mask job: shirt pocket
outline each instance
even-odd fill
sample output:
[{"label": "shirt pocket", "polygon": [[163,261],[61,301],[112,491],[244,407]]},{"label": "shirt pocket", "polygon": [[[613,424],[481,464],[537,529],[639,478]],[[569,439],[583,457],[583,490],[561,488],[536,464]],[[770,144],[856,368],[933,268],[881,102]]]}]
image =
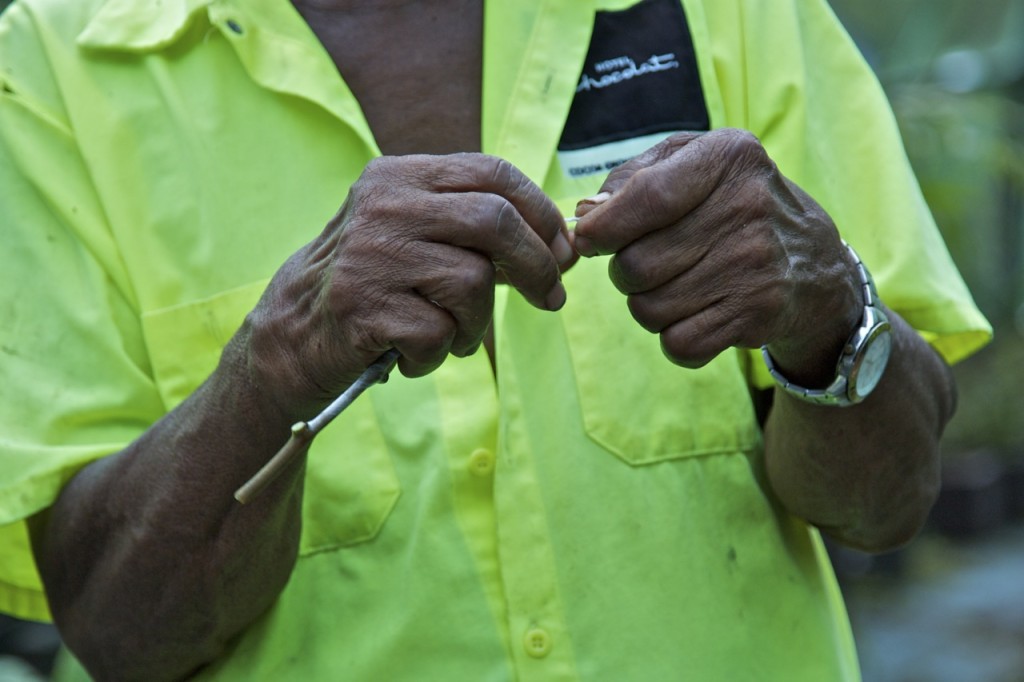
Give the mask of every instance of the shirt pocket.
[{"label": "shirt pocket", "polygon": [[[357,401],[319,435],[310,449],[306,474],[300,555],[307,555],[364,542],[373,538],[379,533],[400,495],[398,478],[370,401]],[[259,281],[200,300],[145,313],[141,319],[154,377],[166,408],[171,410],[193,392],[216,368],[223,347],[235,333],[266,287],[268,281]],[[283,445],[288,434],[282,434]]]},{"label": "shirt pocket", "polygon": [[700,370],[691,370],[673,365],[660,350],[659,336],[647,332],[631,317],[624,296],[615,289],[608,279],[606,259],[592,259],[579,262],[565,278],[569,301],[561,312],[576,381],[584,430],[591,439],[624,462],[636,466],[703,455],[752,451],[760,446],[761,438],[738,352],[726,351]]}]

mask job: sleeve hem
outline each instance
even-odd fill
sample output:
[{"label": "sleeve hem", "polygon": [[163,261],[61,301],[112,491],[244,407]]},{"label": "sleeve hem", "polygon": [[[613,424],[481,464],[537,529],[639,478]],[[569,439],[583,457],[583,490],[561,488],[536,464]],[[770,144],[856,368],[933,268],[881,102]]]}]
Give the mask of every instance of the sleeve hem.
[{"label": "sleeve hem", "polygon": [[41,590],[17,586],[4,581],[0,581],[0,611],[7,613],[19,618],[41,622],[52,622],[52,616],[49,609],[45,593]]}]

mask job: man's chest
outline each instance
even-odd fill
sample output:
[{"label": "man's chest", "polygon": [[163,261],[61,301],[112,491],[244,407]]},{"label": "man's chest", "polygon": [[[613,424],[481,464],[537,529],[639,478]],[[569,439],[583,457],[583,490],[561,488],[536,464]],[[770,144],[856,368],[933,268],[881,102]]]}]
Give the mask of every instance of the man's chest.
[{"label": "man's chest", "polygon": [[417,4],[403,3],[398,6],[335,12],[313,8],[297,3],[297,7],[327,51],[359,103],[381,151],[386,154],[439,153],[479,150],[482,53],[482,6],[478,0],[444,0],[424,8]]}]

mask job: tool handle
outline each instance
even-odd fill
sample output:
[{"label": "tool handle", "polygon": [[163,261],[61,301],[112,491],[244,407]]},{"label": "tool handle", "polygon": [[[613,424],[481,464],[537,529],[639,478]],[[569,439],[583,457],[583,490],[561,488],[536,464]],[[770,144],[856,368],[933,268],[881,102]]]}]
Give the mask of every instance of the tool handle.
[{"label": "tool handle", "polygon": [[283,471],[294,458],[306,450],[312,442],[315,432],[311,430],[306,422],[298,422],[291,427],[291,435],[283,447],[248,481],[235,491],[234,496],[239,503],[246,504],[253,499]]},{"label": "tool handle", "polygon": [[234,492],[234,497],[238,502],[245,504],[252,500],[286,468],[295,457],[305,452],[318,432],[334,419],[371,385],[385,382],[390,371],[396,363],[400,353],[395,349],[390,349],[376,361],[370,365],[348,389],[318,415],[307,422],[298,422],[291,427],[291,435],[282,448],[250,479]]}]

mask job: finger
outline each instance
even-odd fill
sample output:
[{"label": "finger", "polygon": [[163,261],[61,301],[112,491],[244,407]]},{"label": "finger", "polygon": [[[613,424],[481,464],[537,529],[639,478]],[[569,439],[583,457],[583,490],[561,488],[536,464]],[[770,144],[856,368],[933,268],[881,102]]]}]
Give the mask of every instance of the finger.
[{"label": "finger", "polygon": [[424,213],[430,216],[420,228],[423,239],[449,244],[478,252],[489,259],[509,283],[522,293],[530,303],[542,309],[558,310],[564,302],[564,291],[559,280],[559,267],[548,246],[518,212],[513,204],[495,194],[468,192],[459,194],[446,193],[429,195],[430,208]]},{"label": "finger", "polygon": [[708,256],[715,243],[710,240],[699,240],[688,238],[694,221],[688,218],[671,226],[644,235],[624,247],[609,260],[609,277],[618,290],[626,294],[635,294],[650,291],[666,284],[696,267]]},{"label": "finger", "polygon": [[424,376],[438,368],[449,354],[452,342],[456,334],[456,324],[454,318],[445,310],[431,303],[422,297],[410,292],[407,296],[396,297],[379,317],[380,325],[378,333],[380,337],[387,340],[384,345],[398,350],[401,355],[398,366],[403,375],[410,377]]},{"label": "finger", "polygon": [[704,291],[694,291],[687,288],[685,284],[688,278],[680,277],[655,290],[627,296],[627,306],[634,319],[646,330],[652,333],[660,333],[676,322],[700,314],[710,306],[719,305],[726,297],[728,292]]},{"label": "finger", "polygon": [[738,345],[737,341],[741,322],[730,316],[728,303],[724,299],[707,308],[667,326],[660,334],[661,347],[665,355],[675,364],[689,368],[698,368],[707,364],[725,350]]},{"label": "finger", "polygon": [[652,290],[697,267],[709,260],[711,270],[709,274],[713,279],[720,279],[727,273],[742,273],[743,265],[760,268],[764,266],[763,256],[765,252],[755,247],[760,244],[759,231],[766,218],[757,207],[741,202],[706,201],[681,219],[667,227],[640,236],[616,252],[609,262],[609,277],[622,293],[631,294]]},{"label": "finger", "polygon": [[581,218],[591,212],[606,201],[632,177],[638,170],[657,164],[671,156],[676,151],[701,135],[697,133],[680,133],[670,137],[640,154],[629,161],[615,168],[604,181],[598,194],[581,200],[577,203],[575,215]]},{"label": "finger", "polygon": [[[773,266],[763,250],[751,248],[739,253],[732,252],[724,258],[719,251],[711,251],[688,271],[651,290],[629,295],[627,301],[631,314],[648,331],[659,333],[680,321],[692,318],[708,319],[715,324],[712,330],[727,327],[731,330],[730,341],[749,347],[759,346],[772,333],[789,294],[785,281],[777,277]],[[711,310],[719,317],[707,318]]]},{"label": "finger", "polygon": [[715,131],[687,141],[684,145],[660,150],[653,163],[636,169],[615,190],[611,198],[579,222],[576,229],[576,244],[582,255],[590,255],[614,253],[644,234],[666,227],[684,217],[708,200],[723,181],[734,172],[733,165],[754,162],[748,148],[760,145],[753,136],[742,131]]},{"label": "finger", "polygon": [[565,264],[576,255],[570,245],[566,224],[554,202],[531,180],[509,161],[488,155],[464,153],[443,157],[445,166],[443,173],[434,177],[430,189],[439,192],[466,192],[495,194],[510,203],[522,218],[548,247],[558,264]]},{"label": "finger", "polygon": [[451,353],[459,357],[470,355],[476,351],[481,343],[491,320],[493,309],[495,278],[495,267],[491,261],[479,253],[443,244],[431,244],[431,257],[437,265],[431,268],[427,276],[420,279],[415,286],[415,291],[426,300],[445,311],[454,318],[456,329],[451,345]]},{"label": "finger", "polygon": [[577,203],[574,215],[579,218],[585,215],[612,197],[611,192],[603,190],[595,195],[581,200]]},{"label": "finger", "polygon": [[602,185],[600,191],[601,193],[614,194],[639,170],[655,165],[667,159],[691,142],[701,136],[703,133],[679,133],[669,137],[648,149],[632,159],[612,170]]}]

